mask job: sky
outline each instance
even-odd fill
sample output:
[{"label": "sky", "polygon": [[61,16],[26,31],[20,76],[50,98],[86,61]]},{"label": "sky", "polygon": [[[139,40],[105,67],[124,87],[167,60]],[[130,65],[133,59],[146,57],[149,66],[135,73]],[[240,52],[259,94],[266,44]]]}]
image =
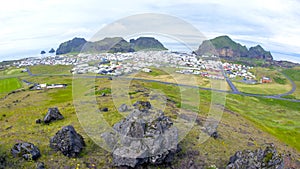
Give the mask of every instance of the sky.
[{"label": "sky", "polygon": [[249,1],[231,0],[133,0],[120,1],[112,0],[107,1],[97,0],[28,0],[24,1],[18,0],[11,0],[1,4],[0,9],[0,60],[8,60],[17,59],[23,57],[38,56],[41,50],[49,51],[52,48],[57,49],[60,43],[71,39],[75,37],[82,37],[88,40],[102,28],[117,20],[133,15],[147,13],[157,13],[170,15],[181,19],[189,23],[198,29],[203,35],[209,39],[222,35],[228,35],[234,40],[249,47],[259,44],[272,53],[273,57],[277,60],[288,60],[300,63],[300,1],[294,0],[253,0]]}]

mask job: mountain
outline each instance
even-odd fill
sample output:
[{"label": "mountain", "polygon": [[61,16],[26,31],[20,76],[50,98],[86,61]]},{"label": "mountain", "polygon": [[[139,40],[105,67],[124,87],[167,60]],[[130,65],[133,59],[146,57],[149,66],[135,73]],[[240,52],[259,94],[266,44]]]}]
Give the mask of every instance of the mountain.
[{"label": "mountain", "polygon": [[230,37],[226,36],[220,36],[213,39],[203,41],[203,42],[195,52],[198,55],[215,55],[221,57],[226,57],[233,58],[240,57],[253,58],[267,60],[273,60],[273,58],[270,52],[266,51],[259,45],[252,47],[248,50],[247,47],[233,41]]},{"label": "mountain", "polygon": [[152,37],[139,37],[139,38],[135,40],[133,39],[130,40],[130,43],[132,47],[135,51],[144,50],[167,50],[159,41]]},{"label": "mountain", "polygon": [[265,51],[260,45],[256,45],[258,46],[252,47],[250,48],[248,53],[248,57],[253,58],[260,59],[269,60],[273,60],[273,58],[270,52],[269,51]]},{"label": "mountain", "polygon": [[57,50],[56,54],[58,55],[63,54],[75,52],[77,53],[80,52],[88,53],[107,52],[115,53],[118,52],[131,52],[143,50],[167,50],[159,41],[154,38],[148,37],[141,37],[137,39],[131,39],[129,43],[121,37],[108,37],[99,41],[91,42],[84,40],[86,39],[80,38],[75,38],[66,42],[62,43]]},{"label": "mountain", "polygon": [[69,53],[74,52],[80,52],[82,48],[87,42],[84,38],[79,38],[75,37],[74,39],[70,40],[59,45],[59,47],[56,51],[56,53],[57,55]]}]

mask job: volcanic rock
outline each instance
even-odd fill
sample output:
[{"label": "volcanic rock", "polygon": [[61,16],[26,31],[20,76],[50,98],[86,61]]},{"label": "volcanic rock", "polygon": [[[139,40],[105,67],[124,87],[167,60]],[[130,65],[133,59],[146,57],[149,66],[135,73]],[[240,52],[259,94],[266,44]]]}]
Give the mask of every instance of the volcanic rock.
[{"label": "volcanic rock", "polygon": [[133,104],[134,108],[139,110],[142,111],[149,111],[147,110],[151,109],[151,105],[149,101],[137,101],[137,102]]},{"label": "volcanic rock", "polygon": [[62,153],[63,154],[68,157],[78,157],[78,156],[82,150],[84,148],[85,144],[84,140],[82,136],[76,132],[73,126],[69,125],[64,127],[59,131],[55,134],[55,136],[51,138],[50,143],[50,147],[55,150],[57,151],[61,151]]},{"label": "volcanic rock", "polygon": [[42,120],[41,119],[37,119],[36,122],[36,124],[41,124],[42,122]]},{"label": "volcanic rock", "polygon": [[45,116],[43,121],[47,124],[53,121],[60,120],[64,118],[62,114],[59,112],[58,108],[54,107],[56,108],[49,108],[47,113],[46,116]]},{"label": "volcanic rock", "polygon": [[34,160],[38,159],[41,155],[39,149],[35,145],[31,143],[23,142],[24,143],[19,143],[15,144],[11,150],[12,155],[15,157],[22,157],[26,160]]},{"label": "volcanic rock", "polygon": [[205,122],[204,129],[202,131],[209,135],[211,137],[215,139],[219,138],[219,135],[217,131],[218,123],[215,119],[207,119],[206,124]]},{"label": "volcanic rock", "polygon": [[135,103],[138,108],[143,107],[142,111],[138,109],[134,109],[126,118],[117,123],[113,126],[114,132],[106,132],[101,135],[108,145],[112,150],[113,162],[115,166],[120,166],[135,167],[142,164],[157,164],[168,163],[172,161],[174,156],[177,151],[178,136],[178,132],[176,127],[174,127],[172,121],[161,111],[150,110],[151,106],[150,102],[140,102]]},{"label": "volcanic rock", "polygon": [[45,166],[43,162],[39,162],[38,164],[37,162],[37,169],[45,169]]},{"label": "volcanic rock", "polygon": [[124,112],[128,111],[129,108],[128,107],[126,104],[122,104],[118,109],[119,112]]},{"label": "volcanic rock", "polygon": [[266,150],[258,149],[254,151],[247,150],[241,151],[237,151],[234,155],[230,157],[229,162],[226,168],[227,169],[233,169],[237,168],[241,169],[256,168],[265,168],[284,169],[284,164],[283,159],[281,154],[278,154],[276,149],[273,144],[269,144],[265,149]]},{"label": "volcanic rock", "polygon": [[101,111],[103,112],[107,112],[108,110],[108,108],[104,107],[106,108],[102,108]]},{"label": "volcanic rock", "polygon": [[0,157],[0,169],[4,169],[6,165],[6,155],[4,154],[5,155],[1,154]]}]

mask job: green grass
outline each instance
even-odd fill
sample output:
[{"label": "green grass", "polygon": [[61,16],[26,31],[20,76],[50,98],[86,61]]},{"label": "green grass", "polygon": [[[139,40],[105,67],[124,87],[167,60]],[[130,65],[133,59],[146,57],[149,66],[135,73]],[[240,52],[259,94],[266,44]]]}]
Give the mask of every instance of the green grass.
[{"label": "green grass", "polygon": [[[87,168],[87,163],[95,165],[98,168],[112,168],[111,164],[112,160],[110,153],[99,147],[93,141],[86,133],[76,114],[76,110],[73,104],[73,98],[78,90],[87,91],[105,91],[108,95],[104,97],[96,97],[97,103],[99,108],[107,107],[110,111],[101,113],[95,113],[95,117],[87,115],[88,125],[94,125],[100,129],[102,123],[97,123],[96,119],[102,115],[106,122],[111,126],[123,118],[124,114],[118,113],[115,105],[110,95],[113,90],[109,91],[112,81],[105,79],[96,79],[94,85],[91,79],[80,80],[85,89],[79,88],[73,92],[72,77],[56,76],[43,76],[39,77],[22,77],[30,81],[44,83],[65,83],[69,86],[64,89],[58,89],[35,91],[25,91],[13,94],[1,102],[0,109],[0,152],[6,152],[8,158],[7,161],[15,165],[8,168],[36,168],[36,162],[27,162],[11,156],[10,151],[11,147],[18,141],[26,141],[31,142],[38,146],[43,156],[37,161],[44,162],[47,168],[77,168]],[[236,95],[227,95],[226,106],[223,116],[218,128],[221,139],[216,140],[211,138],[202,144],[196,139],[201,131],[201,126],[194,126],[188,134],[180,143],[183,150],[177,155],[172,163],[174,168],[178,168],[183,162],[188,161],[192,158],[194,162],[200,163],[204,163],[207,167],[215,163],[218,168],[223,168],[227,163],[229,158],[234,152],[238,150],[258,148],[265,143],[272,142],[278,147],[278,151],[282,152],[284,150],[299,155],[300,149],[298,142],[300,135],[299,127],[300,125],[299,103],[252,97],[248,97]],[[159,83],[147,83],[135,80],[130,83],[129,91],[132,95],[131,104],[138,100],[147,100],[147,97],[141,92],[133,92],[138,89],[142,89],[149,93],[154,92],[162,93],[174,102],[168,105],[164,112],[174,120],[178,117],[171,111],[176,111],[181,107],[197,110],[196,103],[193,95],[182,97],[179,87],[170,85],[166,85]],[[81,158],[67,158],[60,153],[56,152],[49,148],[49,139],[63,126],[72,124],[78,132],[84,137],[87,146],[81,154]],[[64,119],[47,125],[35,124],[35,120],[43,117],[46,113],[48,108],[57,106],[66,119]],[[214,93],[200,90],[198,94],[200,95],[200,110],[196,111],[199,115],[202,123],[204,121],[211,108],[212,97]],[[200,151],[199,155],[192,157],[180,157],[191,150]],[[254,140],[255,146],[251,147],[247,146],[250,137]],[[193,89],[182,88],[185,93],[193,92]],[[15,104],[12,103],[17,99],[22,101]],[[165,167],[157,166],[150,166],[149,168]],[[156,102],[152,104],[159,105],[160,102]],[[222,101],[215,100],[218,103]]]},{"label": "green grass", "polygon": [[72,66],[62,65],[38,65],[36,66],[32,66],[29,68],[32,74],[37,74],[41,75],[42,74],[49,75],[54,74],[52,75],[59,74],[69,74],[71,75],[70,71],[72,68]]},{"label": "green grass", "polygon": [[296,67],[292,69],[284,69],[282,72],[284,73],[294,81],[296,85],[296,91],[290,96],[296,98],[296,99],[300,99],[300,67]]},{"label": "green grass", "polygon": [[[300,140],[300,128],[299,130],[300,122],[300,104],[292,102],[279,100],[262,98],[246,97],[241,96],[237,95],[230,95],[227,100],[226,104],[229,109],[242,115],[246,118],[252,121],[260,128],[276,137],[287,144],[295,148],[300,152],[300,146],[297,140]],[[240,104],[235,104],[238,102]]]},{"label": "green grass", "polygon": [[151,68],[151,72],[147,73],[148,74],[152,76],[166,75],[168,75],[168,73],[163,71],[163,70],[158,69],[154,68]]},{"label": "green grass", "polygon": [[256,67],[250,71],[254,74],[255,74],[257,80],[261,79],[263,76],[268,77],[272,79],[272,82],[270,83],[257,84],[251,85],[253,84],[247,84],[239,82],[233,82],[235,86],[236,86],[238,90],[245,93],[258,94],[273,95],[285,93],[291,90],[292,89],[292,85],[284,75],[275,69],[269,68]]},{"label": "green grass", "polygon": [[2,78],[13,77],[26,76],[27,74],[28,73],[24,72],[21,71],[25,69],[23,68],[10,67],[4,70],[0,71],[0,77]]},{"label": "green grass", "polygon": [[19,79],[17,78],[8,78],[6,79],[0,79],[0,93],[7,93],[20,88],[22,87],[22,85]]},{"label": "green grass", "polygon": [[255,94],[259,94],[272,95],[285,93],[291,90],[292,86],[289,84],[281,85],[283,84],[273,83],[257,84],[251,85],[253,84],[246,84],[238,82],[233,82],[234,84],[240,92]]},{"label": "green grass", "polygon": [[288,76],[293,80],[298,81],[300,81],[300,68],[295,68],[293,69],[286,69],[282,71],[284,73]]},{"label": "green grass", "polygon": [[282,78],[277,76],[273,78],[275,82],[279,84],[283,84],[283,85],[287,83],[287,80],[284,78]]}]

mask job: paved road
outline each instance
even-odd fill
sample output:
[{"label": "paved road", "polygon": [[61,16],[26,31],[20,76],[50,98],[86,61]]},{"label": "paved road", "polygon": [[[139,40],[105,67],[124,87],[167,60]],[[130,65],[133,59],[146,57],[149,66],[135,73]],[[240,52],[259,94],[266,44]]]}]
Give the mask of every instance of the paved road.
[{"label": "paved road", "polygon": [[[296,89],[296,85],[289,77],[285,75],[287,78],[292,84],[293,85],[292,90],[286,93],[276,95],[272,95],[254,94],[245,93],[238,91],[238,90],[234,85],[230,79],[226,76],[225,77],[227,82],[232,90],[233,91],[228,91],[210,88],[200,87],[201,86],[196,86],[181,84],[174,83],[147,79],[135,78],[121,77],[123,76],[115,77],[116,78],[122,78],[130,80],[137,80],[147,82],[154,82],[163,84],[179,86],[183,87],[196,88],[203,90],[213,91],[226,93],[233,94],[241,95],[245,96],[258,97],[270,98],[279,100],[283,100],[295,102],[300,102],[300,100],[294,99],[281,98],[284,96],[292,94]],[[95,76],[81,75],[77,77],[86,78],[111,78],[111,76]],[[28,74],[31,76],[50,76],[46,74],[32,74],[32,73],[28,68]],[[58,74],[55,76],[72,76],[74,75],[66,74]],[[53,76],[53,74],[50,75]]]}]

